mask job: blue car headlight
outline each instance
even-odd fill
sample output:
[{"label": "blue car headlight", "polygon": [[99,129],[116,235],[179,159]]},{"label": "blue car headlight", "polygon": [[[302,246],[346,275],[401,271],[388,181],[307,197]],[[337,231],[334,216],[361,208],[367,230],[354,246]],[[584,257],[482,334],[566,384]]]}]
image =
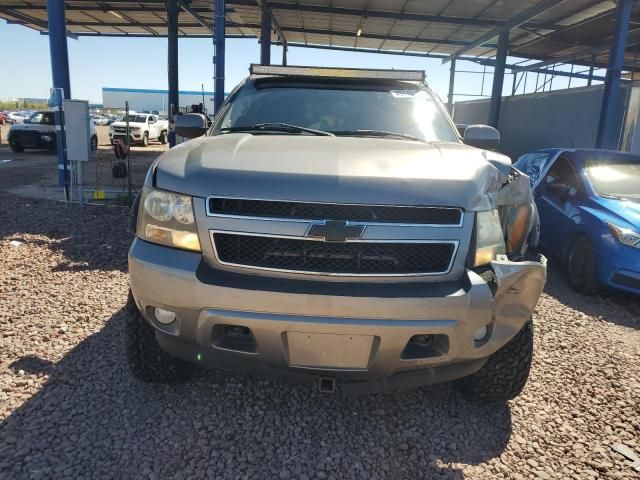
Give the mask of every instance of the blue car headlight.
[{"label": "blue car headlight", "polygon": [[636,248],[640,248],[640,234],[630,229],[617,226],[611,223],[605,222],[612,234],[621,244],[632,247]]}]

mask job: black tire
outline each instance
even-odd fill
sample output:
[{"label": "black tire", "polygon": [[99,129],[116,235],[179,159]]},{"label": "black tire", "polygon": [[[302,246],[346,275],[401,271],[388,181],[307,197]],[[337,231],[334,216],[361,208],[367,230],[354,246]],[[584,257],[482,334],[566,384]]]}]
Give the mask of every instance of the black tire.
[{"label": "black tire", "polygon": [[520,394],[527,381],[533,357],[533,321],[528,321],[520,331],[505,346],[489,357],[486,364],[478,371],[471,375],[454,381],[453,386],[466,397],[473,400],[488,401],[506,401],[514,398]]},{"label": "black tire", "polygon": [[196,369],[195,365],[176,358],[165,352],[161,349],[156,339],[154,330],[141,315],[130,291],[126,307],[125,342],[126,354],[129,367],[134,377],[142,381],[152,383],[165,383],[174,384],[184,382],[190,378]]},{"label": "black tire", "polygon": [[91,150],[93,151],[97,150],[98,146],[98,139],[96,135],[93,135],[91,138]]},{"label": "black tire", "polygon": [[147,147],[149,142],[148,132],[147,134],[146,132],[143,136],[142,142],[142,146]]},{"label": "black tire", "polygon": [[592,244],[585,236],[578,236],[573,241],[567,250],[565,265],[565,270],[569,283],[573,289],[579,292],[592,295],[601,290],[596,277],[596,262]]},{"label": "black tire", "polygon": [[21,153],[25,150],[24,149],[21,145],[12,143],[10,145],[11,150],[16,153]]},{"label": "black tire", "polygon": [[167,137],[167,132],[163,130],[158,138],[159,142],[164,145],[165,144],[166,144],[168,140]]}]

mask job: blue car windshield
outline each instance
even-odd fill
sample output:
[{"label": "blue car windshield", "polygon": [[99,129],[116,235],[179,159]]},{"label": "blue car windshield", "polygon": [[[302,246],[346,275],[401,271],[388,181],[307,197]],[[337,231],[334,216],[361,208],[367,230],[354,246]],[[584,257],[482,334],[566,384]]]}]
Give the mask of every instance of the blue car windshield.
[{"label": "blue car windshield", "polygon": [[617,159],[616,161],[612,162],[590,161],[585,164],[587,175],[593,188],[597,195],[614,197],[640,199],[640,161],[626,161]]}]

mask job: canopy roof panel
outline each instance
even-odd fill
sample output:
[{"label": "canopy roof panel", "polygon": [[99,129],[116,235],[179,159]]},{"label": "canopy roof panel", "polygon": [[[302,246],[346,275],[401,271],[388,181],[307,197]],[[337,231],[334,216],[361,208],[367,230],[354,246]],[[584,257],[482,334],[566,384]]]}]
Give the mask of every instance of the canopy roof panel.
[{"label": "canopy roof panel", "polygon": [[[615,2],[610,0],[375,0],[227,0],[226,22],[228,37],[260,37],[261,3],[271,11],[283,39],[274,31],[272,40],[295,45],[398,53],[489,57],[494,56],[498,33],[510,26],[509,55],[552,62],[573,61],[580,63],[594,60],[599,66],[605,66],[615,25],[614,14]],[[164,0],[141,0],[137,1],[109,0],[98,2],[83,0],[65,1],[68,33],[73,36],[167,36],[167,19]],[[47,33],[46,0],[0,0],[0,18]],[[211,0],[184,0],[179,19],[179,35],[187,37],[210,36],[214,15]],[[640,37],[640,7],[635,6],[627,48],[627,64],[635,64]]]}]

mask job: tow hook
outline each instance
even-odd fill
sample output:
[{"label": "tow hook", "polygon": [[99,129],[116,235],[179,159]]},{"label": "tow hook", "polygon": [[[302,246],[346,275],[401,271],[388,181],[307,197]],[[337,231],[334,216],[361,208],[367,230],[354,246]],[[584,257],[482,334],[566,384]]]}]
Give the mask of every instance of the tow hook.
[{"label": "tow hook", "polygon": [[328,377],[320,377],[319,380],[319,391],[322,393],[335,393],[336,386],[335,383],[336,383],[334,378]]}]

